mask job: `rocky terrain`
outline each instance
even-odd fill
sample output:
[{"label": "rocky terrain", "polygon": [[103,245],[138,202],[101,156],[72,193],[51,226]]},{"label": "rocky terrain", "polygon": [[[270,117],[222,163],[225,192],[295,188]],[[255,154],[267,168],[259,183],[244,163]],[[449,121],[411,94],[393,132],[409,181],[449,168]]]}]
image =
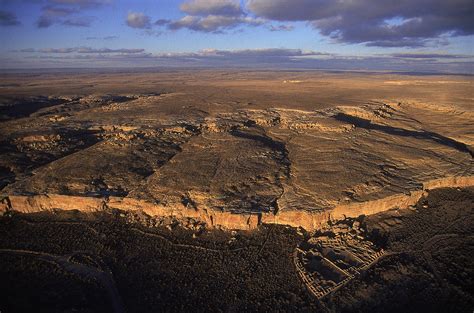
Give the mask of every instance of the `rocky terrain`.
[{"label": "rocky terrain", "polygon": [[[5,210],[11,209],[26,212],[57,208],[86,210],[97,210],[105,206],[128,210],[140,209],[152,215],[170,215],[201,220],[209,225],[235,229],[248,229],[262,223],[288,224],[314,230],[331,216],[335,218],[372,213],[397,206],[414,205],[421,195],[420,191],[432,185],[460,187],[472,185],[474,136],[472,127],[473,113],[468,107],[411,100],[395,101],[390,99],[366,100],[355,105],[339,104],[315,105],[311,110],[307,103],[306,86],[300,87],[302,104],[298,104],[297,86],[285,91],[295,96],[291,103],[258,104],[242,103],[232,95],[239,89],[250,99],[265,94],[268,90],[249,91],[247,86],[231,85],[231,79],[209,78],[206,72],[197,76],[208,80],[207,88],[158,86],[154,93],[80,94],[69,95],[68,87],[60,97],[52,91],[48,94],[23,97],[8,95],[34,92],[29,85],[9,88],[3,97],[1,130],[2,134],[1,182]],[[50,80],[44,78],[45,90],[52,88]],[[315,92],[329,88],[323,85],[314,87]],[[209,95],[210,90],[218,88],[219,95]],[[105,85],[108,81],[103,78],[97,82]],[[313,101],[317,104],[319,99],[316,95]],[[437,84],[427,79],[426,84]]]},{"label": "rocky terrain", "polygon": [[[283,242],[274,259],[275,273],[283,269],[283,278],[294,277],[290,299],[282,310],[328,308],[335,304],[332,294],[342,294],[364,280],[365,275],[386,261],[400,256],[385,238],[397,228],[397,218],[386,229],[363,223],[387,212],[410,213],[437,188],[468,188],[474,185],[474,121],[472,77],[432,76],[415,77],[391,74],[246,71],[201,71],[195,70],[148,73],[44,74],[6,74],[0,80],[0,211],[11,232],[35,227],[37,215],[41,221],[36,231],[46,231],[45,240],[63,229],[87,228],[95,245],[103,246],[102,230],[114,229],[109,249],[118,249],[126,236],[140,240],[151,236],[178,254],[203,233],[209,232],[216,236],[197,248],[193,245],[182,266],[188,266],[199,250],[222,254],[221,250],[205,250],[223,240],[228,259],[234,260],[234,240],[241,254],[235,260],[246,274],[266,248],[266,241],[273,247]],[[115,260],[117,256],[104,252],[88,253],[87,243],[70,250],[25,247],[20,239],[20,246],[3,245],[3,255],[27,269],[36,266],[46,272],[51,264],[61,269],[59,282],[72,273],[84,277],[79,284],[101,289],[117,312],[128,305],[112,282],[117,271]],[[254,298],[246,291],[233,291],[256,302],[234,306],[239,309],[266,310],[277,304]],[[336,311],[373,305],[367,302],[353,303],[342,296]],[[229,264],[217,257],[208,264],[220,264],[213,275],[220,277]],[[106,224],[99,230],[82,221],[86,216],[95,225],[97,219]],[[241,244],[230,231],[249,231]],[[197,292],[181,309],[188,310],[202,294]],[[224,302],[210,302],[211,307],[229,311]],[[159,227],[160,233],[129,226],[128,222],[154,229]],[[181,244],[176,242],[174,236],[186,238]],[[173,278],[179,281],[176,286],[185,286],[182,278]],[[472,213],[472,202],[466,201],[467,209]],[[195,282],[195,288],[212,291]],[[472,303],[472,295],[468,295],[464,303]],[[32,258],[42,265],[27,264]],[[170,295],[163,308],[174,301]],[[65,214],[67,221],[55,222]],[[30,213],[34,220],[18,213]],[[421,266],[415,257],[413,268]],[[173,233],[164,236],[161,231]]]}]

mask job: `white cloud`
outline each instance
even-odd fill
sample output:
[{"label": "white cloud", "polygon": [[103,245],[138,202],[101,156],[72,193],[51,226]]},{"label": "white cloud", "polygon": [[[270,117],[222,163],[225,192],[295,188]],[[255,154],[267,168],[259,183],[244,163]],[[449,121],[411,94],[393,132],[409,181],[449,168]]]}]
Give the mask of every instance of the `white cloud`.
[{"label": "white cloud", "polygon": [[239,16],[243,14],[242,9],[238,0],[191,0],[184,3],[180,5],[180,10],[190,15],[197,16],[217,15],[224,16]]},{"label": "white cloud", "polygon": [[129,27],[141,29],[146,29],[151,27],[151,23],[149,17],[142,13],[136,12],[129,12],[127,16],[126,23]]},{"label": "white cloud", "polygon": [[243,24],[255,26],[263,24],[263,20],[249,17],[237,17],[217,15],[209,15],[204,17],[187,15],[180,19],[179,20],[168,23],[168,28],[173,29],[178,29],[185,28],[190,29],[195,31],[210,32],[216,32],[232,28],[239,26]]}]

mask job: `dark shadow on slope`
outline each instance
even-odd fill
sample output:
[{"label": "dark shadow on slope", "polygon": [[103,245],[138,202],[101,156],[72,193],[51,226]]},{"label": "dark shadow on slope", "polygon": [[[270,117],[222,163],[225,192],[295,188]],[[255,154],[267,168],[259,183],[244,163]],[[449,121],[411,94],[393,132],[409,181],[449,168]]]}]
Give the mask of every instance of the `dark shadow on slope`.
[{"label": "dark shadow on slope", "polygon": [[273,150],[279,151],[285,154],[286,154],[286,148],[284,143],[274,140],[265,135],[256,133],[253,133],[249,131],[244,131],[240,129],[236,128],[235,128],[230,131],[231,136],[232,135],[238,137],[257,141],[268,147]]},{"label": "dark shadow on slope", "polygon": [[45,108],[54,106],[66,103],[68,100],[57,98],[51,98],[44,96],[40,96],[27,99],[2,99],[3,104],[0,104],[0,121],[4,121],[16,119],[29,116],[31,114]]},{"label": "dark shadow on slope", "polygon": [[29,135],[60,135],[60,139],[54,142],[51,140],[43,142],[39,145],[34,142],[26,143],[16,140],[22,137],[12,138],[7,138],[4,140],[0,140],[0,190],[12,183],[16,180],[18,176],[30,172],[39,167],[69,155],[88,148],[97,143],[101,140],[99,132],[85,129],[54,128],[50,131],[46,132],[34,132]]},{"label": "dark shadow on slope", "polygon": [[[85,103],[80,102],[81,97],[77,97],[71,100],[44,96],[40,96],[25,98],[18,98],[0,97],[0,121],[8,121],[30,116],[34,114],[41,116],[49,114],[59,114],[72,111],[76,111],[93,107],[108,105],[114,103],[118,104],[128,102],[137,99],[139,96],[107,95],[102,95],[95,100],[91,100]],[[147,94],[144,96],[156,96],[161,94]]]},{"label": "dark shadow on slope", "polygon": [[339,113],[334,116],[336,120],[352,124],[358,127],[371,130],[375,130],[383,132],[392,135],[400,136],[405,137],[412,137],[417,139],[426,140],[430,140],[442,145],[450,147],[455,149],[461,152],[469,153],[474,158],[474,152],[465,144],[439,134],[438,133],[421,130],[422,131],[409,130],[385,125],[375,124],[369,120],[353,116],[343,113]]},{"label": "dark shadow on slope", "polygon": [[11,183],[15,181],[16,174],[15,176],[15,174],[10,168],[3,166],[0,165],[0,190],[1,190],[6,186]]}]

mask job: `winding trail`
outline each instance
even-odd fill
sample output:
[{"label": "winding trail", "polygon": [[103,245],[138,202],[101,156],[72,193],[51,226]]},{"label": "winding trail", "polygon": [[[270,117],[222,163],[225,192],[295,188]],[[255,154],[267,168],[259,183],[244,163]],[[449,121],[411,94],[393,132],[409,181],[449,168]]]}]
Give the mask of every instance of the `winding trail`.
[{"label": "winding trail", "polygon": [[169,244],[177,247],[194,249],[203,251],[216,253],[229,252],[233,252],[240,251],[246,249],[246,247],[230,249],[216,249],[204,247],[203,246],[184,244],[176,243],[172,241],[164,236],[163,235],[152,232],[147,232],[138,228],[132,227],[131,230],[139,233],[146,236],[149,236],[161,239],[165,241]]}]

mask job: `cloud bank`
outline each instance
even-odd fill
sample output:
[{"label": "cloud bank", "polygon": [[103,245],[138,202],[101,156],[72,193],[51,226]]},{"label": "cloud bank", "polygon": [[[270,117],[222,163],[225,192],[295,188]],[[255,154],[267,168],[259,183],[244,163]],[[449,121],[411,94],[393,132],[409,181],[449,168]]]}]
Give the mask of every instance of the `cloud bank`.
[{"label": "cloud bank", "polygon": [[370,46],[393,47],[397,46],[416,47],[427,45],[429,40],[445,35],[453,36],[470,35],[474,34],[474,2],[470,0],[420,0],[416,1],[410,0],[342,0],[338,1],[328,0],[247,0],[247,9],[257,16],[276,21],[307,21],[322,34],[333,39],[338,42],[349,43],[363,43]]},{"label": "cloud bank", "polygon": [[[170,30],[188,29],[194,31],[212,33],[221,33],[227,30],[243,26],[258,26],[264,24],[265,20],[260,18],[251,16],[246,13],[239,0],[190,0],[182,3],[179,8],[185,15],[177,20],[159,19],[153,25],[160,27],[164,27]],[[150,20],[150,17],[146,16],[142,13],[135,13],[141,15],[143,19]],[[127,25],[136,28],[146,28],[144,27],[138,27],[128,24],[128,16],[127,18]]]},{"label": "cloud bank", "polygon": [[[474,34],[474,2],[470,0],[397,0],[285,0],[186,0],[179,7],[184,16],[175,20],[160,19],[154,25],[172,30],[187,29],[194,31],[220,33],[224,31],[242,26],[258,26],[266,24],[270,31],[292,31],[294,26],[287,23],[298,22],[305,22],[323,35],[338,43],[359,44],[382,47],[407,47],[414,48],[443,43],[438,39]],[[140,13],[140,21],[135,23],[126,22],[131,28],[150,28],[149,17]],[[277,26],[270,24],[274,22],[286,23]]]},{"label": "cloud bank", "polygon": [[125,49],[127,48],[115,49],[103,48],[99,49],[88,47],[75,47],[73,48],[54,48],[36,49],[30,48],[19,50],[19,52],[32,53],[32,52],[47,53],[58,53],[62,54],[75,53],[99,54],[106,53],[124,53],[128,54],[141,53],[145,51],[144,49]]},{"label": "cloud bank", "polygon": [[353,70],[372,71],[376,70],[389,71],[405,71],[409,69],[413,72],[472,73],[474,56],[442,53],[397,53],[381,55],[363,56],[355,56],[334,54],[317,51],[306,51],[299,49],[282,49],[284,48],[229,50],[207,49],[196,52],[184,53],[162,53],[154,54],[138,48],[132,49],[114,49],[106,48],[98,49],[87,47],[76,47],[72,48],[24,49],[17,51],[25,55],[20,65],[12,63],[3,63],[12,66],[34,67],[38,64],[54,67],[86,67],[91,64],[100,67],[203,67],[230,68],[234,67],[279,69],[283,68],[302,69]]},{"label": "cloud bank", "polygon": [[84,16],[83,13],[94,9],[101,6],[111,4],[112,0],[45,0],[43,1],[39,0],[34,2],[43,3],[41,14],[36,23],[38,28],[49,28],[55,24],[59,24],[72,27],[90,27],[95,18],[90,16]]}]

